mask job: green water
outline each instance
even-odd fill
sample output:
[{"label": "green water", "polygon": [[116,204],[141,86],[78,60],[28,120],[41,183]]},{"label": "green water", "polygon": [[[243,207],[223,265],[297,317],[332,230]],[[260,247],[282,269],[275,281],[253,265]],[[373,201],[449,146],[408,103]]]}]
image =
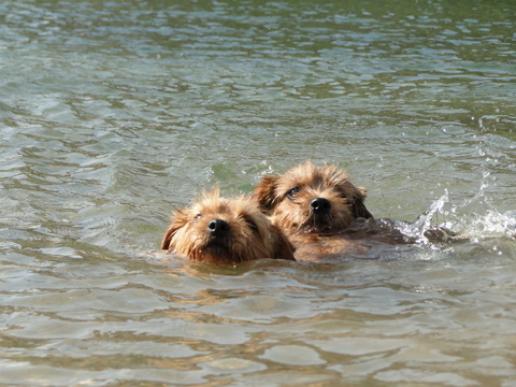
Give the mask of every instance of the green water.
[{"label": "green water", "polygon": [[[211,1],[7,1],[0,2],[0,384],[11,385],[266,385],[473,385],[510,386],[516,384],[516,79],[516,3],[512,1],[313,1],[309,2]],[[218,184],[226,195],[249,191],[264,173],[281,172],[305,159],[334,163],[348,170],[355,183],[368,187],[368,207],[375,216],[411,222],[429,212],[423,220],[446,226],[470,238],[455,245],[392,247],[373,252],[368,260],[351,257],[320,264],[263,261],[229,270],[188,265],[157,250],[172,208],[185,205],[204,188]]]}]

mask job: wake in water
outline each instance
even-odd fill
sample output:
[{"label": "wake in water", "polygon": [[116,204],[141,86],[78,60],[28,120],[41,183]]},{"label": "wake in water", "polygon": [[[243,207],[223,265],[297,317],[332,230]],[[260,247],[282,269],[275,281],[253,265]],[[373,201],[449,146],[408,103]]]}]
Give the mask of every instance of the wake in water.
[{"label": "wake in water", "polygon": [[421,215],[413,222],[393,221],[381,219],[376,222],[385,230],[392,228],[391,232],[399,232],[401,239],[408,243],[415,243],[423,245],[430,245],[441,242],[468,241],[475,243],[485,239],[502,238],[516,239],[516,211],[509,211],[502,213],[493,208],[488,209],[485,214],[458,215],[461,209],[470,206],[475,199],[484,199],[482,187],[478,195],[459,206],[453,205],[446,207],[450,203],[448,190],[439,198],[432,203],[427,211]]}]

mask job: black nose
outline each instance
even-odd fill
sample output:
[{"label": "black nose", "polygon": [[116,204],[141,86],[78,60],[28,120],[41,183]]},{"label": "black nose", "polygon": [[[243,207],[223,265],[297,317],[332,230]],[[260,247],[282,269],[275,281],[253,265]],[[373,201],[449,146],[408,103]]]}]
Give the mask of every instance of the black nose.
[{"label": "black nose", "polygon": [[215,220],[211,220],[208,224],[208,231],[213,235],[220,235],[224,233],[229,230],[229,226],[227,222],[219,219],[213,219]]},{"label": "black nose", "polygon": [[326,213],[330,210],[331,206],[331,204],[327,199],[323,198],[317,198],[313,200],[312,199],[311,206],[312,208],[315,213],[322,214]]}]

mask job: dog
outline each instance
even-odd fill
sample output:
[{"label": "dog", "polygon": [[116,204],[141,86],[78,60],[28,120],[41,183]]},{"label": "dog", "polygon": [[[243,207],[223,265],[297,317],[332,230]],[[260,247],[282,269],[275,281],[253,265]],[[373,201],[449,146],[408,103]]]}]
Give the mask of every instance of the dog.
[{"label": "dog", "polygon": [[194,261],[231,264],[265,258],[294,260],[294,247],[280,229],[271,223],[251,198],[243,196],[236,198],[222,198],[218,189],[214,189],[201,195],[199,199],[189,207],[177,210],[172,214],[171,222],[162,239],[161,248]]},{"label": "dog", "polygon": [[361,254],[367,252],[367,244],[362,240],[369,232],[364,232],[364,226],[361,231],[357,232],[356,221],[360,218],[364,222],[370,222],[374,220],[373,216],[364,204],[367,193],[365,188],[356,186],[351,183],[346,173],[334,165],[317,166],[308,160],[280,175],[270,175],[264,176],[255,188],[252,196],[264,213],[268,215],[273,223],[286,233],[290,240],[296,248],[296,258],[302,260],[310,260],[350,253],[357,253]]}]

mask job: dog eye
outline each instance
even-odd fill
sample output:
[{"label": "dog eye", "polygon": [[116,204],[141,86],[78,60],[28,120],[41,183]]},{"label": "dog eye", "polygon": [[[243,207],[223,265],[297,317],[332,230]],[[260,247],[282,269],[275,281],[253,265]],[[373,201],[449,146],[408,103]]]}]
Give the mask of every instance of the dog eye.
[{"label": "dog eye", "polygon": [[247,215],[243,215],[243,218],[246,223],[248,226],[252,231],[257,233],[259,231],[257,225],[251,216]]},{"label": "dog eye", "polygon": [[197,213],[194,217],[195,220],[196,218],[196,220],[201,218],[202,216],[202,214],[201,213]]},{"label": "dog eye", "polygon": [[293,198],[300,190],[301,189],[297,186],[292,188],[288,191],[287,190],[287,195],[289,198]]}]

